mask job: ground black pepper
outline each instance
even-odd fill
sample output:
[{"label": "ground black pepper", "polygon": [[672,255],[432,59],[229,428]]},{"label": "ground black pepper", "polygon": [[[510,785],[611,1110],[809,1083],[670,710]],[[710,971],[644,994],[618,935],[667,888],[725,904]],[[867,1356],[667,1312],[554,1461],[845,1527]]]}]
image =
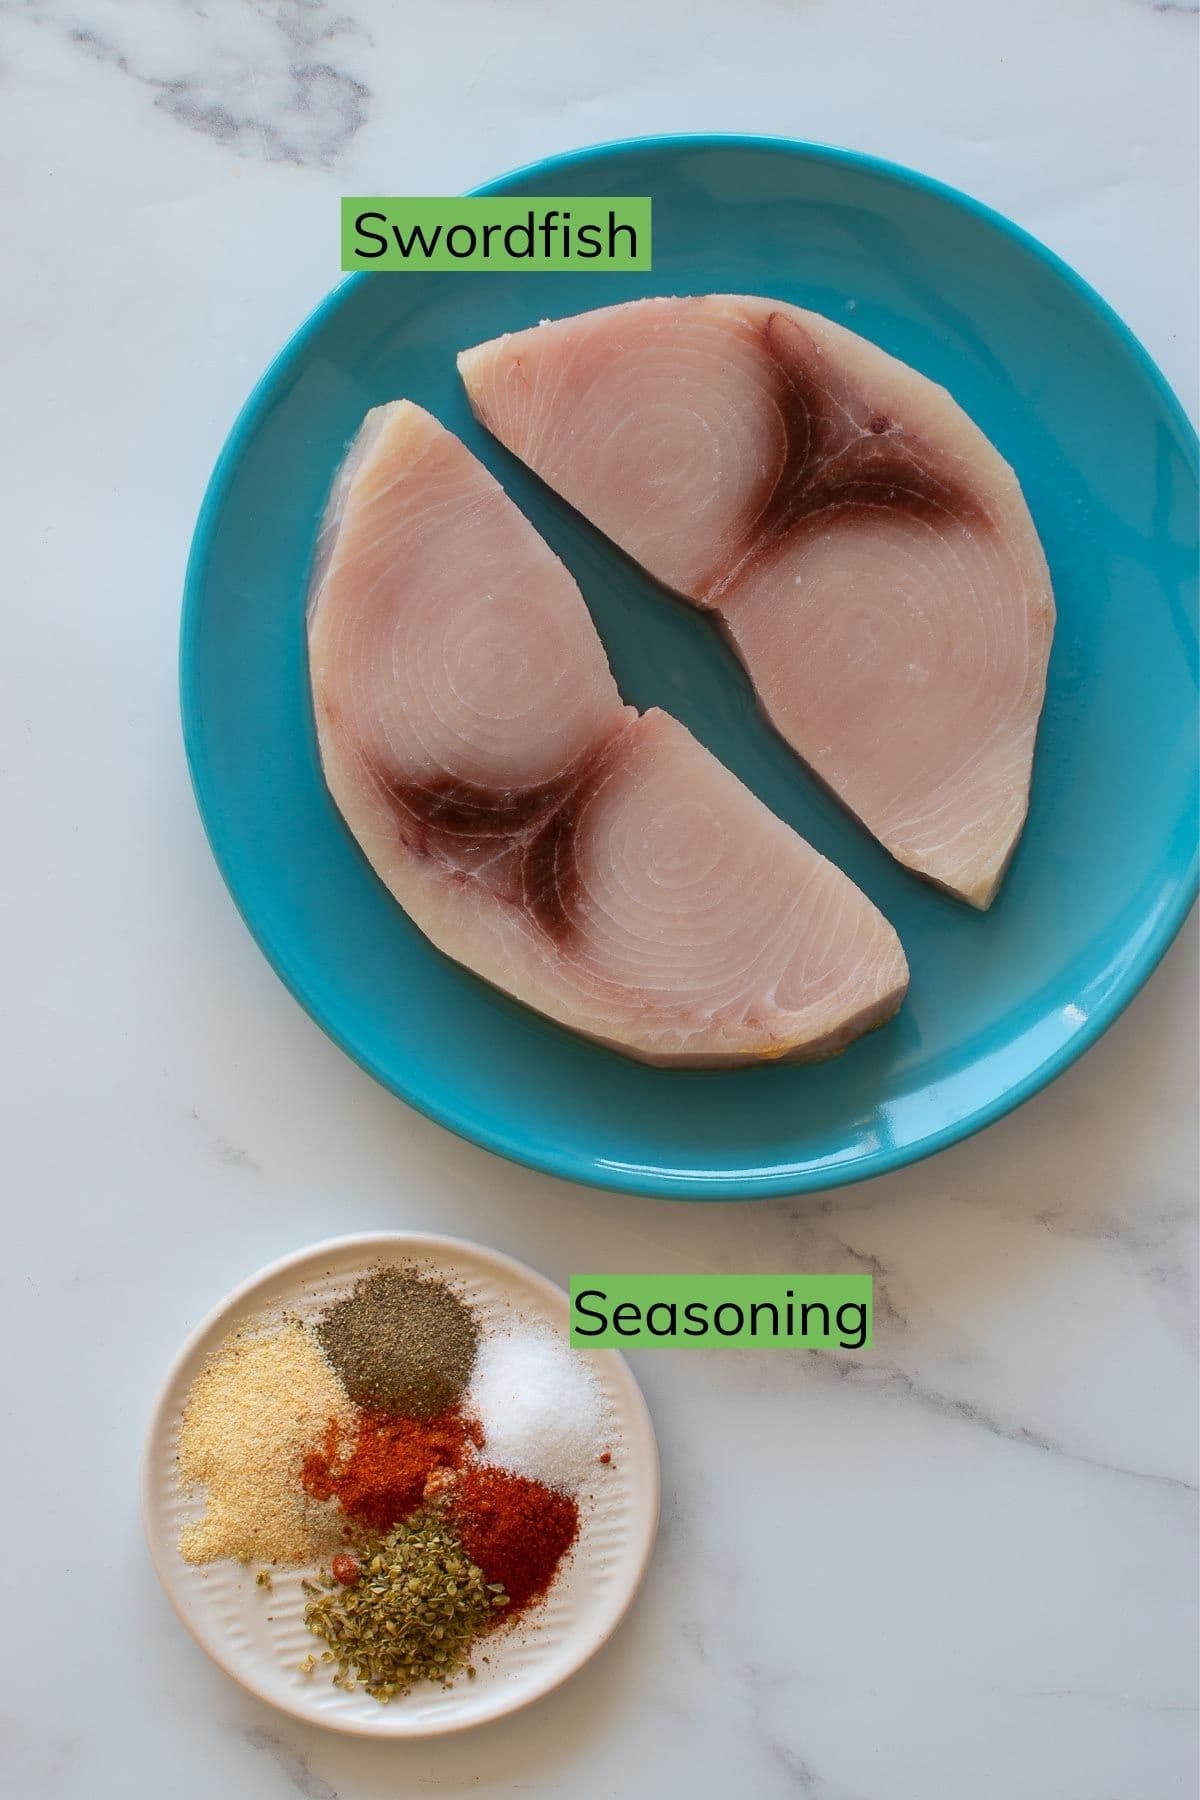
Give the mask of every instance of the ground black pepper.
[{"label": "ground black pepper", "polygon": [[428,1420],[445,1413],[463,1397],[475,1358],[480,1331],[467,1305],[442,1282],[396,1267],[376,1269],[360,1280],[348,1297],[331,1307],[315,1328],[322,1347],[352,1400],[369,1411]]}]

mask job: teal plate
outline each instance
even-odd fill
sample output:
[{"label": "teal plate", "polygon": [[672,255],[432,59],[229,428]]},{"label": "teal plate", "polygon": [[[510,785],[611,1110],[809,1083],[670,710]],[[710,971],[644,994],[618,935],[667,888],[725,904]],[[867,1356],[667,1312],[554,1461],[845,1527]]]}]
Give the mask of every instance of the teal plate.
[{"label": "teal plate", "polygon": [[[182,634],[182,717],[195,790],[216,858],[247,924],[288,987],[334,1040],[384,1085],[449,1128],[505,1156],[572,1179],[664,1197],[738,1199],[824,1188],[878,1174],[940,1149],[1001,1116],[1059,1073],[1107,1028],[1156,964],[1184,918],[1196,889],[1196,440],[1176,401],[1138,343],[1094,292],[1039,244],[993,213],[928,179],[868,158],[787,141],[662,137],[585,150],[512,173],[480,192],[654,196],[653,274],[388,274],[351,277],[309,319],[266,373],[234,427],[203,503],[188,570]],[[369,869],[323,788],[308,694],[303,609],[315,527],[341,451],[369,406],[404,395],[429,408],[485,461],[580,581],[627,701],[671,710],[775,810],[854,878],[899,929],[912,967],[911,995],[897,1020],[830,1064],[700,1073],[648,1070],[543,1022],[442,957],[418,934]],[[537,320],[642,295],[714,290],[770,294],[828,313],[946,386],[1017,469],[1049,557],[1060,612],[1027,828],[998,902],[981,916],[909,878],[809,778],[759,716],[745,677],[707,622],[638,574],[473,423],[454,369],[456,349]]]}]

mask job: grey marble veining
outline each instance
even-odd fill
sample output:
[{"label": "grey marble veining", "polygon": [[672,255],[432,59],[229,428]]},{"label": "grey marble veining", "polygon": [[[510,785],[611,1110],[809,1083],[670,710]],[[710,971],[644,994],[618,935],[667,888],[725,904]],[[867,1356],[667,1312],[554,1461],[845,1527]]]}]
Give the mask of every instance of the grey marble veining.
[{"label": "grey marble veining", "polygon": [[250,159],[325,167],[335,162],[367,120],[371,99],[370,88],[345,65],[354,52],[359,62],[368,43],[365,31],[343,10],[322,0],[211,0],[193,6],[176,0],[78,0],[8,0],[7,11],[19,10],[32,24],[61,34],[77,52],[116,71],[141,98],[178,123]]},{"label": "grey marble veining", "polygon": [[256,1726],[246,1730],[243,1735],[245,1743],[253,1750],[269,1760],[281,1774],[291,1790],[309,1800],[339,1800],[338,1790],[322,1777],[314,1772],[306,1755],[278,1731],[269,1729],[265,1726]]}]

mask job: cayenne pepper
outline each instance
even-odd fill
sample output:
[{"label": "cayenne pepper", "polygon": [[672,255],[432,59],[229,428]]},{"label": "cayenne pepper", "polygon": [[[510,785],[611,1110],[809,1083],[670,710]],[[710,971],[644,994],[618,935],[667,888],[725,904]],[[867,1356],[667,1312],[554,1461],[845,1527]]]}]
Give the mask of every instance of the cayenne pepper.
[{"label": "cayenne pepper", "polygon": [[353,1554],[342,1552],[333,1557],[331,1569],[334,1580],[342,1586],[351,1586],[357,1583],[361,1576],[361,1566]]},{"label": "cayenne pepper", "polygon": [[579,1527],[579,1510],[573,1499],[540,1483],[492,1465],[471,1463],[461,1472],[451,1492],[452,1512],[467,1556],[480,1567],[489,1582],[501,1583],[510,1600],[503,1618],[510,1619],[547,1592],[562,1559],[575,1540]]},{"label": "cayenne pepper", "polygon": [[303,1485],[314,1500],[336,1499],[346,1515],[376,1533],[389,1531],[422,1503],[428,1478],[436,1470],[457,1469],[469,1447],[478,1442],[479,1427],[453,1410],[429,1421],[364,1412],[355,1423],[348,1447],[345,1428],[332,1419],[327,1428],[322,1449],[309,1452],[300,1468]]}]

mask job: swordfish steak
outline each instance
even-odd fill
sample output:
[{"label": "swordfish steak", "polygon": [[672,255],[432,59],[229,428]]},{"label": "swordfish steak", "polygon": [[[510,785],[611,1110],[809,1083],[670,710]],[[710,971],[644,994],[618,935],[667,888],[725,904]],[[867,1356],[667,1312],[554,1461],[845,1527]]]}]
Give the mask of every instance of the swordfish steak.
[{"label": "swordfish steak", "polygon": [[457,439],[420,408],[403,401],[370,412],[336,479],[317,551],[309,608],[310,672],[321,760],[331,795],[373,868],[422,932],[442,951],[536,1011],[612,1048],[657,1064],[717,1065],[830,1055],[895,1012],[907,987],[906,961],[895,933],[862,892],[777,818],[673,718],[657,710],[640,715],[622,703],[593,623],[573,579],[487,471]]},{"label": "swordfish steak", "polygon": [[818,315],[763,297],[716,296],[641,300],[545,324],[463,351],[458,364],[476,415],[510,450],[659,581],[717,617],[747,669],[769,719],[798,755],[902,864],[979,908],[989,906],[1024,824],[1055,612],[1044,554],[1014,473],[947,392],[860,337]]}]

